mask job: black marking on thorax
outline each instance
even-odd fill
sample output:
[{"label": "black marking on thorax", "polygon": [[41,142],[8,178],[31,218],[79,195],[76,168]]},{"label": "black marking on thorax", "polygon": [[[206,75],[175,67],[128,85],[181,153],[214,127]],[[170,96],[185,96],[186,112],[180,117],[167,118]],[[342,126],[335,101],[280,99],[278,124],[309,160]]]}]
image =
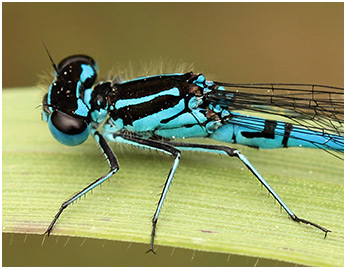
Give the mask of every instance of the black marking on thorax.
[{"label": "black marking on thorax", "polygon": [[[110,104],[115,104],[119,100],[130,100],[139,99],[148,96],[154,95],[164,91],[167,91],[175,87],[179,90],[179,95],[170,95],[170,94],[158,96],[153,99],[139,103],[126,105],[110,112],[110,116],[114,119],[120,118],[123,119],[125,125],[132,125],[133,122],[137,120],[159,112],[166,109],[176,106],[182,99],[191,94],[191,87],[197,87],[197,86],[188,82],[195,75],[191,73],[187,73],[183,75],[161,76],[157,76],[113,85],[113,92],[110,94],[109,99]],[[185,101],[185,109],[188,109],[187,102],[189,101]],[[177,114],[173,117],[179,116]],[[172,120],[173,118],[168,119]]]}]

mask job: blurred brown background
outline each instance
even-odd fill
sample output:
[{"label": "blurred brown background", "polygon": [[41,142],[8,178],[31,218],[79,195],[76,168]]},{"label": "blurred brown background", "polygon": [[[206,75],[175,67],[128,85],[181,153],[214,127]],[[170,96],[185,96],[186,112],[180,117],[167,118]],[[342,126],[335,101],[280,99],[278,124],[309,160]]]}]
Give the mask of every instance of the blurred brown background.
[{"label": "blurred brown background", "polygon": [[208,74],[208,79],[232,82],[273,82],[316,83],[343,86],[343,32],[343,3],[70,3],[3,3],[3,87],[32,86],[38,82],[38,76],[44,71],[53,70],[40,40],[45,42],[56,62],[74,53],[85,53],[96,59],[103,74],[107,74],[114,67],[126,67],[130,61],[135,64],[160,59],[171,62],[180,60],[189,64],[194,62],[194,71]]},{"label": "blurred brown background", "polygon": [[[194,71],[206,74],[208,79],[229,82],[274,82],[313,83],[343,86],[344,64],[344,3],[339,3],[3,3],[3,88],[37,85],[40,75],[45,71],[52,72],[51,64],[42,45],[41,40],[45,42],[56,62],[74,53],[84,53],[96,58],[102,74],[106,75],[114,67],[121,68],[130,62],[136,65],[162,59],[169,62],[182,61],[188,64],[194,63]],[[147,248],[140,244],[127,245],[129,243],[106,242],[88,239],[85,244],[81,238],[73,238],[65,245],[66,238],[61,238],[58,244],[51,240],[41,247],[42,236],[5,234],[3,242],[3,257],[4,265],[31,266],[67,266],[139,265],[154,266],[164,265],[177,266],[251,266],[255,264],[259,266],[281,266],[290,264],[275,261],[222,254],[206,253],[160,247],[160,255],[144,255],[142,250]]]}]

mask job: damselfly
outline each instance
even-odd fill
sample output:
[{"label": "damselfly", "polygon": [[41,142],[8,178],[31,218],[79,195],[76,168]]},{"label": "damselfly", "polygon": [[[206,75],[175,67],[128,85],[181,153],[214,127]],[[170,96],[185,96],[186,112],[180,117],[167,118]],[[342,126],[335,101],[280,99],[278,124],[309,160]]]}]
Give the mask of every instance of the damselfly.
[{"label": "damselfly", "polygon": [[[283,208],[294,221],[311,225],[323,231],[326,237],[329,230],[310,221],[297,217],[281,199],[245,156],[236,149],[230,146],[176,142],[172,139],[206,137],[220,141],[260,148],[305,147],[322,149],[342,159],[344,146],[343,129],[343,88],[306,84],[236,84],[207,81],[203,75],[191,72],[149,76],[121,82],[119,80],[96,82],[98,66],[91,57],[84,55],[74,55],[64,59],[56,66],[50,56],[55,72],[55,78],[43,100],[43,119],[47,121],[51,134],[61,143],[72,146],[82,144],[91,133],[107,159],[111,170],[99,178],[64,202],[45,233],[49,235],[63,210],[76,200],[106,180],[118,171],[119,167],[117,159],[107,141],[134,145],[146,149],[154,149],[173,156],[174,160],[165,183],[152,220],[151,240],[149,250],[153,252],[155,233],[160,212],[180,159],[181,151],[199,151],[222,154],[238,158],[254,175]],[[269,119],[273,114],[283,120]],[[96,129],[103,123],[102,134]],[[262,113],[264,117],[260,118],[252,113]]]}]

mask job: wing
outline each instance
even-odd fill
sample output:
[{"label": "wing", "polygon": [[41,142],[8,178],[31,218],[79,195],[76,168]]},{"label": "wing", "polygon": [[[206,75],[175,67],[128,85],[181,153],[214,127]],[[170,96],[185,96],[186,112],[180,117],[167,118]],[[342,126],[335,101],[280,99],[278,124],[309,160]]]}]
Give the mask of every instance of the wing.
[{"label": "wing", "polygon": [[[240,112],[243,116],[237,116],[232,119],[232,123],[240,125],[244,124],[244,118],[248,115],[253,115],[268,119],[273,119],[289,123],[302,128],[317,132],[324,136],[333,135],[337,141],[343,145],[344,127],[344,88],[320,85],[306,84],[277,84],[271,83],[239,84],[215,82],[213,83],[218,86],[223,86],[226,90],[213,90],[205,95],[206,101],[225,107],[230,111],[235,112]],[[259,131],[262,125],[254,120],[249,126],[248,122],[246,126]]]}]

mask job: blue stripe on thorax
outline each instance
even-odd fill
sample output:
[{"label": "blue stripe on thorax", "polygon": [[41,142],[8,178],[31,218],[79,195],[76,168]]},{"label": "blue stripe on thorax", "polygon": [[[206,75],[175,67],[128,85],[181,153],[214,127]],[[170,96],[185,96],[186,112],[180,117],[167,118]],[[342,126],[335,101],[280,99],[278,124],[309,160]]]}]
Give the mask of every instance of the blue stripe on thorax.
[{"label": "blue stripe on thorax", "polygon": [[118,109],[128,106],[142,104],[140,103],[145,103],[151,101],[156,98],[160,96],[168,95],[175,96],[179,96],[180,94],[180,92],[178,88],[176,87],[171,88],[171,89],[159,92],[158,93],[143,97],[139,98],[127,99],[121,100],[117,100],[115,103],[115,108]]},{"label": "blue stripe on thorax", "polygon": [[177,114],[185,109],[185,103],[184,99],[181,99],[178,104],[177,104],[173,107],[159,111],[158,113],[155,113],[134,121],[131,126],[128,125],[124,127],[130,131],[137,132],[152,131],[158,128],[161,128],[163,124],[162,125],[161,120],[169,118]]}]

